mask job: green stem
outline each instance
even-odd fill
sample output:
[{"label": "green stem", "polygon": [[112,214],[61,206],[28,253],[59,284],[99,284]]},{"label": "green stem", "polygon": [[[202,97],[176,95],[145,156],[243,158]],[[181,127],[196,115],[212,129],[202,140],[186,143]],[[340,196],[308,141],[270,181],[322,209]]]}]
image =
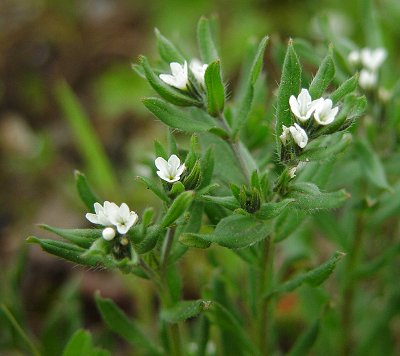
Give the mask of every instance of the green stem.
[{"label": "green stem", "polygon": [[273,269],[273,244],[272,237],[270,236],[264,240],[264,242],[260,264],[260,284],[258,290],[259,311],[258,328],[258,344],[262,355],[268,355],[269,351],[269,345],[270,341],[269,338],[271,323],[271,315],[269,315],[269,303],[270,299],[265,297],[266,292],[271,288]]},{"label": "green stem", "polygon": [[40,353],[37,348],[28,336],[21,327],[10,311],[5,305],[1,305],[1,308],[0,308],[6,317],[12,325],[21,338],[22,338],[29,348],[33,356],[40,356]]},{"label": "green stem", "polygon": [[250,174],[248,168],[248,167],[244,158],[240,151],[240,142],[232,137],[232,131],[230,128],[223,115],[221,114],[219,117],[221,123],[223,128],[227,132],[229,136],[228,143],[235,157],[239,164],[247,183],[249,184],[250,182]]},{"label": "green stem", "polygon": [[354,273],[358,264],[363,246],[364,234],[363,228],[364,220],[362,215],[360,215],[357,221],[357,227],[353,243],[348,253],[347,262],[344,273],[345,277],[342,300],[341,316],[342,322],[343,355],[347,356],[352,353],[353,335],[353,316],[354,296],[357,283],[357,279]]},{"label": "green stem", "polygon": [[167,231],[166,235],[162,248],[160,262],[160,267],[161,275],[164,275],[167,267],[168,262],[168,258],[172,248],[175,232],[175,227],[169,227]]}]

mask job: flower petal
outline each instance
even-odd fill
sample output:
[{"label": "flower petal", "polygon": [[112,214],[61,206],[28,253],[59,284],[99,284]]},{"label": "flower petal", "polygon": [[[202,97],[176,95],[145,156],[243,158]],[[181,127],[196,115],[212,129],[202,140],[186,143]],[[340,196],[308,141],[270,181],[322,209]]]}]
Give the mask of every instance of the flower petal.
[{"label": "flower petal", "polygon": [[165,172],[166,171],[168,166],[168,162],[163,158],[161,157],[157,157],[154,162],[155,162],[155,165],[158,170],[161,171]]},{"label": "flower petal", "polygon": [[172,154],[168,160],[168,163],[173,170],[177,170],[180,165],[180,160],[177,156],[173,154],[173,156]]}]

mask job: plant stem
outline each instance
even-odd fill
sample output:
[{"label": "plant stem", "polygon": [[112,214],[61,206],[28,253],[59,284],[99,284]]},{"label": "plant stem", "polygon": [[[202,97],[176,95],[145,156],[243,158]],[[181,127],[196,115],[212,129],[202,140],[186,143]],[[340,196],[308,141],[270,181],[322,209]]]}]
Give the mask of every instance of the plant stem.
[{"label": "plant stem", "polygon": [[262,355],[268,355],[269,343],[269,336],[271,323],[271,319],[269,314],[269,298],[265,298],[265,293],[271,288],[273,268],[273,244],[272,237],[270,236],[264,240],[262,254],[260,262],[260,283],[258,291],[259,310],[258,329],[258,344]]},{"label": "plant stem", "polygon": [[247,183],[250,183],[250,174],[245,160],[243,156],[240,151],[240,142],[236,140],[232,137],[232,131],[226,121],[225,117],[221,114],[219,117],[221,123],[223,128],[229,135],[228,143],[230,146],[232,151],[240,166]]},{"label": "plant stem", "polygon": [[160,262],[160,270],[162,275],[164,274],[167,266],[168,260],[169,255],[172,247],[175,233],[175,227],[169,227],[167,231],[166,235],[162,248]]},{"label": "plant stem", "polygon": [[342,300],[341,317],[342,323],[343,355],[346,356],[350,355],[352,351],[353,312],[354,300],[354,295],[357,283],[357,279],[354,275],[360,256],[363,247],[364,233],[363,228],[364,220],[362,215],[360,215],[357,220],[357,227],[353,243],[349,251],[348,256],[347,263],[345,267],[344,276],[345,276]]}]

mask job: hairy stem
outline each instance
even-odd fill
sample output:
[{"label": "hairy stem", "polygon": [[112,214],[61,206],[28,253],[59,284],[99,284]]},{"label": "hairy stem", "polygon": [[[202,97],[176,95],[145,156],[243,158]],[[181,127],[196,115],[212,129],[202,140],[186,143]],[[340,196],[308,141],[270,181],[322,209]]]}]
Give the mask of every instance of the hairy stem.
[{"label": "hairy stem", "polygon": [[245,160],[241,152],[240,151],[240,142],[231,137],[232,133],[232,132],[223,115],[219,116],[221,124],[223,128],[229,135],[228,143],[235,157],[238,162],[241,169],[246,180],[246,183],[250,183],[250,174]]},{"label": "hairy stem", "polygon": [[173,243],[175,232],[175,227],[169,227],[167,231],[166,235],[162,248],[160,262],[160,269],[162,276],[165,272],[167,267],[169,254],[170,254]]},{"label": "hairy stem", "polygon": [[357,279],[354,275],[354,271],[356,270],[360,257],[363,245],[364,235],[363,227],[364,221],[363,216],[359,215],[357,222],[357,227],[353,243],[348,253],[347,263],[345,267],[344,276],[345,277],[343,291],[341,314],[342,325],[343,353],[344,356],[350,355],[352,351],[353,337],[352,333],[353,329],[353,317],[354,295],[357,283]]},{"label": "hairy stem", "polygon": [[273,244],[272,237],[270,236],[264,240],[262,254],[260,262],[260,284],[258,290],[259,311],[258,326],[258,343],[261,354],[268,355],[269,347],[269,336],[271,324],[271,318],[269,314],[269,298],[265,298],[265,293],[271,288],[273,269]]}]

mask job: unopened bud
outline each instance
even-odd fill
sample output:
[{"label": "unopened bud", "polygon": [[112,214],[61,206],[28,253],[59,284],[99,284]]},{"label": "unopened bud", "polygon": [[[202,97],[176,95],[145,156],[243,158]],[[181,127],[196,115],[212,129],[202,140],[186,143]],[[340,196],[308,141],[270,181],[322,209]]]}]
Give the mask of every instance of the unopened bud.
[{"label": "unopened bud", "polygon": [[116,233],[114,229],[110,227],[106,227],[102,232],[102,236],[106,241],[110,241],[114,239],[116,235]]},{"label": "unopened bud", "polygon": [[261,203],[260,199],[260,195],[257,189],[253,187],[254,188],[249,188],[243,185],[240,191],[239,197],[239,201],[242,208],[248,212],[253,213],[259,210]]},{"label": "unopened bud", "polygon": [[192,190],[196,189],[200,185],[202,177],[200,162],[201,161],[197,160],[194,165],[191,171],[184,177],[182,182],[187,190]]}]

